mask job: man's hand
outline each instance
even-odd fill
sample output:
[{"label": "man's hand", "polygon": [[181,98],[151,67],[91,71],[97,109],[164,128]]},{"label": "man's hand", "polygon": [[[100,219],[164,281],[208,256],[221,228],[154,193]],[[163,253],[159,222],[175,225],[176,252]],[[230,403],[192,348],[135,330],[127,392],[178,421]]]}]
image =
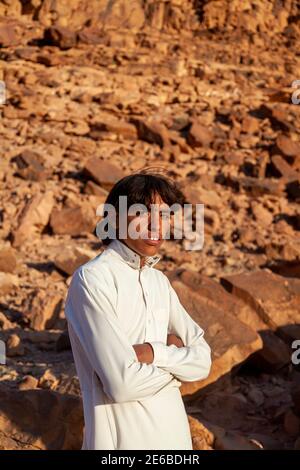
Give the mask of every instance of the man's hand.
[{"label": "man's hand", "polygon": [[174,345],[180,348],[180,347],[184,347],[184,344],[180,337],[174,334],[168,334],[167,339],[167,345]]},{"label": "man's hand", "polygon": [[[136,353],[139,362],[145,363],[149,364],[153,362],[154,358],[154,353],[151,344],[146,342],[146,343],[132,345]],[[168,334],[167,339],[167,345],[174,345],[180,348],[180,347],[184,347],[184,343],[182,341],[180,337],[174,334]]]},{"label": "man's hand", "polygon": [[146,363],[148,364],[153,362],[154,357],[154,353],[152,347],[149,343],[144,343],[140,344],[136,344],[132,346],[135,350],[139,362]]}]

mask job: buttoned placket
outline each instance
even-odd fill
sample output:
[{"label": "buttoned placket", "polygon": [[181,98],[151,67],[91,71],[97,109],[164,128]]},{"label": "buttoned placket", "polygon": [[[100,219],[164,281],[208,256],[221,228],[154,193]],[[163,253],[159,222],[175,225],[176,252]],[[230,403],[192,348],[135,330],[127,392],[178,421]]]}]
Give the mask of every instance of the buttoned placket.
[{"label": "buttoned placket", "polygon": [[145,274],[147,269],[149,269],[149,267],[148,266],[138,267],[139,275],[139,282],[141,286],[145,303],[146,308],[145,329],[145,341],[150,340],[152,339],[151,334],[149,335],[151,325],[153,320],[153,316],[151,307],[150,303],[149,294],[148,288],[144,286],[142,278],[144,278],[143,273]]},{"label": "buttoned placket", "polygon": [[[147,287],[144,286],[142,278],[144,278],[147,271],[149,269],[155,264],[157,263],[161,256],[157,255],[152,257],[147,257],[145,260],[145,264],[141,267],[141,259],[139,255],[132,250],[125,244],[119,241],[116,241],[117,245],[117,251],[121,250],[121,255],[123,258],[132,268],[137,269],[138,273],[138,281],[141,287],[145,304],[146,309],[145,328],[145,341],[150,341],[156,339],[152,337],[153,333],[153,328],[151,331],[151,325],[153,325],[153,311],[151,306],[150,293]],[[144,276],[141,274],[144,273]]]}]

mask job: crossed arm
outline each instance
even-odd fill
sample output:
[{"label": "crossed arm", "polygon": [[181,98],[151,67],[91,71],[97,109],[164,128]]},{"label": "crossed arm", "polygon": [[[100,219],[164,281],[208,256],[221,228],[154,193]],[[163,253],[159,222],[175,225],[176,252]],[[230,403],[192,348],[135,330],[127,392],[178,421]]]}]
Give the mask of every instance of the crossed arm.
[{"label": "crossed arm", "polygon": [[169,294],[169,319],[167,344],[161,341],[152,341],[142,344],[133,346],[139,359],[143,362],[154,364],[161,369],[169,372],[178,379],[185,382],[190,382],[204,379],[208,376],[211,366],[211,349],[204,337],[204,331],[192,318],[181,303],[176,292],[166,276],[167,287],[166,288]]},{"label": "crossed arm", "polygon": [[[153,363],[154,357],[154,350],[150,343],[145,342],[147,343],[142,343],[133,345],[133,349],[134,348],[138,358],[139,362],[148,364]],[[177,347],[184,347],[184,344],[180,337],[174,334],[168,334],[167,337],[167,346],[170,346],[172,344],[176,346]]]}]

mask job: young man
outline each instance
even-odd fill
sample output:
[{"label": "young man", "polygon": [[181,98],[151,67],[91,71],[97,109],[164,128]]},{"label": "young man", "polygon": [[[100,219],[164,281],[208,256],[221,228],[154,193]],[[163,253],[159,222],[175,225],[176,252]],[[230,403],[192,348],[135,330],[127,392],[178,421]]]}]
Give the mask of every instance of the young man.
[{"label": "young man", "polygon": [[[189,424],[180,390],[181,383],[203,379],[208,376],[211,365],[211,350],[204,338],[204,330],[188,315],[166,275],[155,267],[160,258],[158,251],[165,235],[163,220],[165,210],[175,203],[184,204],[183,195],[173,182],[160,174],[139,172],[121,179],[112,189],[105,201],[115,207],[118,215],[126,220],[127,227],[136,220],[136,216],[118,213],[120,196],[127,196],[127,208],[136,203],[145,205],[149,210],[139,216],[137,225],[140,231],[139,237],[104,239],[105,250],[75,271],[69,288],[65,309],[73,355],[80,383],[83,401],[85,425],[82,450],[167,449],[193,449]],[[151,203],[161,205],[156,217],[151,217]],[[115,225],[118,235],[120,226],[117,221]]]}]

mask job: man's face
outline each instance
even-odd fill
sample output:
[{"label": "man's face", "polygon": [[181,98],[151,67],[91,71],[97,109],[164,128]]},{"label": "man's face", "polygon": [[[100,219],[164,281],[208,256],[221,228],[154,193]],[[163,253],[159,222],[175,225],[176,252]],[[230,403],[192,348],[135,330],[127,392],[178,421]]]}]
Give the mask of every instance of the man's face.
[{"label": "man's face", "polygon": [[[169,206],[163,201],[159,195],[156,195],[153,204],[157,204],[154,206],[145,213],[138,215],[127,215],[127,220],[128,238],[123,240],[127,245],[142,256],[153,256],[158,253],[159,249],[163,242],[164,237],[168,229],[169,211]],[[130,236],[130,226],[139,232],[139,236],[135,239]]]}]

